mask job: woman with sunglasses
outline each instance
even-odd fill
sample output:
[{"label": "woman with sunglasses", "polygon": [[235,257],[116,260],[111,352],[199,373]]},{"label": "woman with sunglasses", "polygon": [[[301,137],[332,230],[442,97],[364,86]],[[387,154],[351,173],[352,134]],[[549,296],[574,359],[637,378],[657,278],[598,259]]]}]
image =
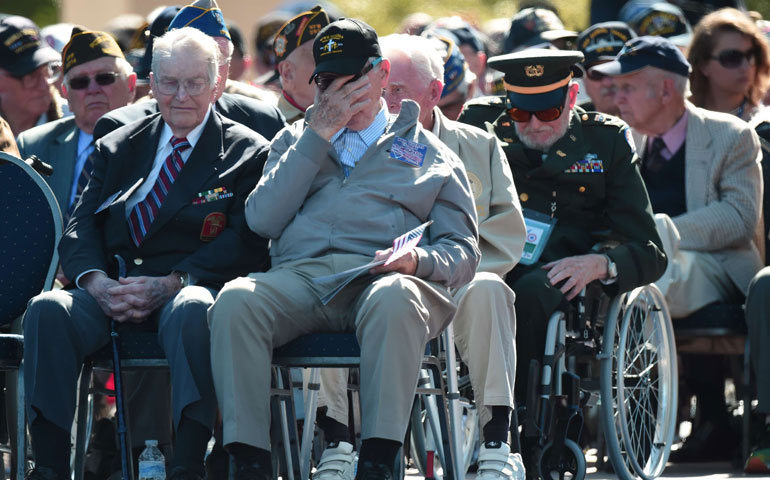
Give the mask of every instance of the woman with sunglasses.
[{"label": "woman with sunglasses", "polygon": [[692,96],[689,100],[697,106],[711,110],[732,113],[747,121],[756,115],[762,107],[762,100],[770,84],[770,48],[766,39],[751,18],[737,9],[725,8],[705,16],[696,27],[688,54],[688,59],[692,66],[691,83]]}]

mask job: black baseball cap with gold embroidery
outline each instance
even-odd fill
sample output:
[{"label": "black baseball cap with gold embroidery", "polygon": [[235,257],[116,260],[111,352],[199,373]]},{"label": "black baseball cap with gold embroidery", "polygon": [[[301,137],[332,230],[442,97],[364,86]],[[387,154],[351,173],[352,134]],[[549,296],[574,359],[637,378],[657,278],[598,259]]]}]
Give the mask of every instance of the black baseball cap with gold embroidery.
[{"label": "black baseball cap with gold embroidery", "polygon": [[105,32],[95,31],[87,31],[85,27],[75,26],[72,30],[71,38],[62,50],[63,72],[65,75],[71,68],[102,57],[112,57],[125,58],[119,46],[112,36]]},{"label": "black baseball cap with gold embroidery", "polygon": [[302,13],[289,20],[279,29],[274,38],[273,45],[273,50],[276,59],[276,63],[283,61],[295,50],[305,43],[314,39],[319,32],[330,23],[329,17],[320,5],[317,5],[310,10]]},{"label": "black baseball cap with gold embroidery", "polygon": [[0,19],[0,67],[16,77],[21,77],[32,72],[41,66],[51,62],[58,62],[61,58],[58,52],[41,42],[39,29],[35,23],[25,17],[19,16],[7,16]]},{"label": "black baseball cap with gold embroidery", "polygon": [[576,64],[584,59],[582,52],[544,49],[528,49],[519,52],[493,57],[488,62],[488,66],[504,73],[504,84],[508,107],[514,107],[529,111],[537,111],[559,106],[564,102],[570,80],[574,77],[582,76],[582,72]]},{"label": "black baseball cap with gold embroidery", "polygon": [[316,67],[309,80],[310,81],[319,73],[326,72],[344,75],[355,75],[361,71],[370,57],[380,57],[381,53],[377,34],[371,26],[360,20],[343,18],[331,23],[321,30],[314,39],[313,52]]}]

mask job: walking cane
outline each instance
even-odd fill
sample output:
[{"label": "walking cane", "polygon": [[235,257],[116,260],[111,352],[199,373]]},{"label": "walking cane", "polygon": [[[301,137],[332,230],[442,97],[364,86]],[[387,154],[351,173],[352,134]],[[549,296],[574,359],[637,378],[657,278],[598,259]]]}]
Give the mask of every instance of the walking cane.
[{"label": "walking cane", "polygon": [[[116,401],[117,431],[121,456],[122,480],[133,480],[131,473],[133,465],[132,454],[128,439],[128,434],[125,417],[125,407],[122,386],[122,380],[120,360],[120,338],[117,329],[117,324],[115,320],[110,318],[110,332],[113,354],[113,370]],[[119,277],[126,277],[126,265],[125,260],[118,254],[114,255],[118,264]]]}]

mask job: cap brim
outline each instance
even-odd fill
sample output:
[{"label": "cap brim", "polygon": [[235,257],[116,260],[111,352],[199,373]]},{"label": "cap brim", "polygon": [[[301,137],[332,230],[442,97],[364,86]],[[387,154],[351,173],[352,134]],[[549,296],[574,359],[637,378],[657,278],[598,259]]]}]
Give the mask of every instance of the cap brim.
[{"label": "cap brim", "polygon": [[4,66],[5,69],[15,76],[20,77],[32,72],[41,66],[51,62],[61,61],[61,55],[52,48],[46,46],[38,49],[30,55],[26,56],[12,65]]},{"label": "cap brim", "polygon": [[612,61],[591,67],[592,70],[607,76],[620,76],[633,73],[644,68],[647,65],[632,65],[628,63],[622,63],[617,60],[612,60]]},{"label": "cap brim", "polygon": [[309,79],[309,84],[313,79],[318,73],[333,73],[341,75],[354,75],[358,73],[362,70],[368,59],[369,58],[348,58],[337,58],[323,61],[317,65]]},{"label": "cap brim", "polygon": [[514,107],[529,111],[538,111],[563,105],[564,103],[569,86],[568,85],[549,92],[537,94],[522,94],[509,91],[506,92],[508,98]]},{"label": "cap brim", "polygon": [[545,31],[540,34],[540,37],[546,40],[550,41],[568,38],[578,39],[578,32],[565,30],[551,30],[549,31]]}]

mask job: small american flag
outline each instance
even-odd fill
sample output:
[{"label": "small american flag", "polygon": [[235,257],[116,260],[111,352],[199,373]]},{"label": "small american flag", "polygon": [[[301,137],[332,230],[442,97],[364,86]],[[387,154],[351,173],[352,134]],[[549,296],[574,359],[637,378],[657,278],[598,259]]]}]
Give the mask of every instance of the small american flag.
[{"label": "small american flag", "polygon": [[416,247],[423,235],[427,227],[433,223],[433,219],[402,235],[396,238],[393,243],[393,251],[387,260],[384,265],[388,265],[411,251]]}]

